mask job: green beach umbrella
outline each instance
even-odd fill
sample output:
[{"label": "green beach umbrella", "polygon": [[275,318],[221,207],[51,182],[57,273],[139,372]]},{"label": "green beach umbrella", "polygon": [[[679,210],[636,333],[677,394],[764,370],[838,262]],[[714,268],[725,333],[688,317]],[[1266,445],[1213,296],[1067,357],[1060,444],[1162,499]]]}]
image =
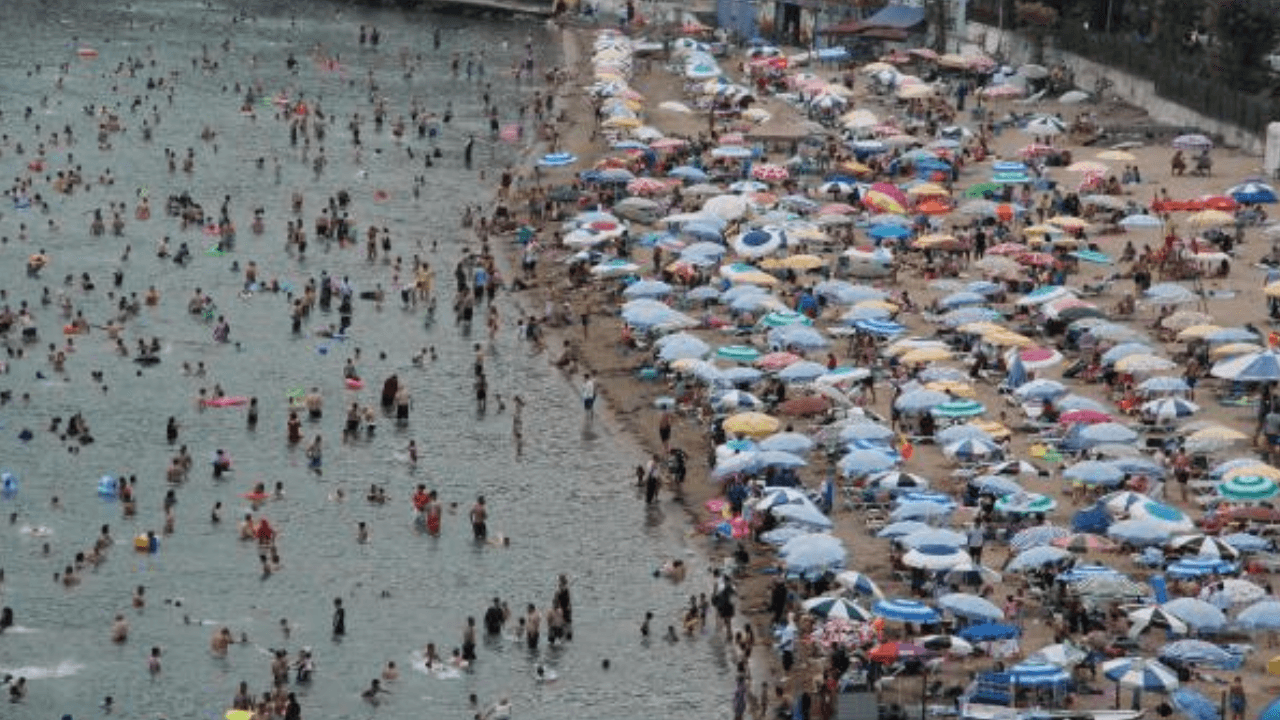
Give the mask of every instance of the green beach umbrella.
[{"label": "green beach umbrella", "polygon": [[979,416],[987,410],[981,403],[970,399],[957,398],[934,407],[931,411],[934,416],[953,418]]},{"label": "green beach umbrella", "polygon": [[752,347],[743,345],[722,346],[716,350],[716,356],[725,359],[740,363],[749,363],[753,362],[761,356],[760,352]]},{"label": "green beach umbrella", "polygon": [[984,182],[973,185],[964,191],[963,196],[967,198],[980,198],[989,193],[996,193],[1002,191],[1002,184],[994,182]]},{"label": "green beach umbrella", "polygon": [[1275,481],[1265,477],[1241,475],[1233,477],[1219,485],[1218,494],[1225,500],[1233,502],[1259,502],[1271,499],[1280,493],[1280,488]]},{"label": "green beach umbrella", "polygon": [[809,318],[801,313],[790,311],[775,311],[766,315],[760,320],[760,324],[769,327],[781,327],[796,324],[812,325],[813,321]]}]

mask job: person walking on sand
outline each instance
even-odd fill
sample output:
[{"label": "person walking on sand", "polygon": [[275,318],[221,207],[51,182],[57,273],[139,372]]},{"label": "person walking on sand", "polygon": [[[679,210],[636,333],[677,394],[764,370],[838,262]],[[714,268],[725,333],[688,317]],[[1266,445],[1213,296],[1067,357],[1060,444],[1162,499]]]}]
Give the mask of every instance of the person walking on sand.
[{"label": "person walking on sand", "polygon": [[590,422],[594,416],[594,406],[596,399],[597,391],[595,381],[591,373],[585,373],[583,377],[583,382],[581,391],[583,403],[587,421]]},{"label": "person walking on sand", "polygon": [[341,598],[334,598],[333,603],[335,609],[332,618],[332,634],[336,639],[346,635],[345,622],[345,610],[343,606]]},{"label": "person walking on sand", "polygon": [[525,402],[521,396],[517,394],[514,398],[514,405],[511,430],[512,436],[515,446],[516,459],[521,459],[523,452],[523,426],[522,415]]}]

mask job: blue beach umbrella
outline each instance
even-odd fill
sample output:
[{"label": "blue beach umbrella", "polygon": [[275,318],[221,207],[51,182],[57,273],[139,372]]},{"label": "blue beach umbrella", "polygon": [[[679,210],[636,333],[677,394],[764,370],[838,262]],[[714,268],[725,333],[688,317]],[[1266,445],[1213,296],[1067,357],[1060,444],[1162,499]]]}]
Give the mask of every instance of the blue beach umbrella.
[{"label": "blue beach umbrella", "polygon": [[1052,545],[1053,540],[1069,536],[1071,532],[1066,528],[1054,525],[1039,525],[1020,531],[1010,539],[1010,546],[1013,550],[1021,552],[1032,548]]},{"label": "blue beach umbrella", "polygon": [[1007,671],[1015,684],[1024,687],[1050,687],[1064,685],[1070,682],[1071,676],[1067,671],[1055,665],[1044,663],[1036,663],[1028,661],[1013,666]]},{"label": "blue beach umbrella", "polygon": [[560,153],[552,153],[543,155],[538,162],[539,165],[545,167],[560,167],[569,165],[577,162],[578,157],[570,153],[562,152]]},{"label": "blue beach umbrella", "polygon": [[1015,626],[991,622],[982,624],[970,626],[961,630],[959,634],[962,638],[971,642],[988,642],[1016,638],[1021,635],[1021,630]]},{"label": "blue beach umbrella", "polygon": [[963,533],[943,528],[927,528],[898,539],[898,542],[905,547],[912,549],[924,546],[933,545],[944,546],[954,548],[965,545],[966,537]]},{"label": "blue beach umbrella", "polygon": [[1112,463],[1093,460],[1087,460],[1067,467],[1063,472],[1063,477],[1091,485],[1115,485],[1123,480],[1125,473]]},{"label": "blue beach umbrella", "polygon": [[877,601],[871,609],[875,615],[891,621],[925,624],[936,622],[941,618],[935,609],[915,600],[900,598]]},{"label": "blue beach umbrella", "polygon": [[1266,599],[1255,603],[1241,611],[1237,616],[1236,621],[1242,627],[1255,630],[1280,630],[1280,600]]},{"label": "blue beach umbrella", "polygon": [[[938,606],[958,617],[977,620],[996,621],[1004,618],[1001,609],[986,599],[976,595],[965,593],[950,593],[939,597]],[[973,641],[972,638],[961,635],[964,639]]]},{"label": "blue beach umbrella", "polygon": [[1125,657],[1104,662],[1102,668],[1105,676],[1124,687],[1133,688],[1149,691],[1170,692],[1178,687],[1178,676],[1173,670],[1156,660],[1138,657]]},{"label": "blue beach umbrella", "polygon": [[1183,597],[1172,600],[1161,605],[1161,609],[1186,623],[1191,629],[1212,631],[1223,629],[1226,624],[1226,618],[1222,611],[1206,601],[1190,597]]},{"label": "blue beach umbrella", "polygon": [[1161,659],[1166,659],[1185,664],[1214,666],[1226,668],[1238,662],[1240,658],[1217,645],[1203,640],[1195,639],[1183,639],[1166,644],[1160,650],[1158,654]]},{"label": "blue beach umbrella", "polygon": [[1221,714],[1217,703],[1210,700],[1198,691],[1190,688],[1179,688],[1170,695],[1174,706],[1191,720],[1220,720]]},{"label": "blue beach umbrella", "polygon": [[1035,569],[1061,562],[1072,557],[1071,553],[1064,549],[1051,546],[1037,546],[1024,551],[1017,555],[1006,565],[1005,570],[1009,572],[1016,572]]}]

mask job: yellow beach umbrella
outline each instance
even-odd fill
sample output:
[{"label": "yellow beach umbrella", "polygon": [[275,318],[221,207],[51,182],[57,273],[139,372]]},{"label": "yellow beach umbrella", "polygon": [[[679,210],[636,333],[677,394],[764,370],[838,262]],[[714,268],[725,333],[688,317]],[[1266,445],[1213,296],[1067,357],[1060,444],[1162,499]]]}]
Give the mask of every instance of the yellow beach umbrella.
[{"label": "yellow beach umbrella", "polygon": [[1221,479],[1223,481],[1229,480],[1235,477],[1265,477],[1276,481],[1280,481],[1280,469],[1260,461],[1254,464],[1235,467],[1228,470],[1222,474]]},{"label": "yellow beach umbrella", "polygon": [[1222,425],[1215,425],[1196,431],[1185,438],[1187,442],[1198,443],[1230,443],[1248,439],[1249,435]]},{"label": "yellow beach umbrella", "polygon": [[614,116],[604,121],[601,126],[607,128],[635,128],[640,126],[641,122],[638,118],[626,116]]},{"label": "yellow beach umbrella", "polygon": [[934,362],[951,359],[952,355],[951,351],[945,347],[933,346],[916,348],[909,351],[900,357],[901,362],[908,363],[919,363]]},{"label": "yellow beach umbrella", "polygon": [[977,419],[969,421],[969,424],[987,432],[994,439],[1001,439],[1012,434],[1011,430],[1000,422],[992,420],[982,420]]},{"label": "yellow beach umbrella", "polygon": [[1235,343],[1229,343],[1213,348],[1210,352],[1211,359],[1217,360],[1255,352],[1260,352],[1265,349],[1261,346],[1254,343],[1240,342]]},{"label": "yellow beach umbrella", "polygon": [[952,380],[940,380],[927,383],[925,386],[928,389],[951,394],[962,397],[972,398],[976,396],[976,392],[970,384],[964,382]]},{"label": "yellow beach umbrella", "polygon": [[1177,366],[1169,359],[1146,353],[1140,353],[1127,356],[1117,361],[1114,366],[1116,370],[1127,373],[1132,372],[1148,372],[1169,370]]},{"label": "yellow beach umbrella", "polygon": [[1060,234],[1064,232],[1063,228],[1051,225],[1043,224],[1037,224],[1028,227],[1023,230],[1024,235],[1037,235]]},{"label": "yellow beach umbrella", "polygon": [[1060,215],[1049,219],[1048,223],[1062,228],[1074,230],[1082,229],[1088,226],[1087,222],[1080,218],[1072,216],[1064,216]]},{"label": "yellow beach umbrella", "polygon": [[761,437],[769,435],[777,431],[781,426],[780,421],[772,416],[756,412],[745,412],[732,415],[724,421],[723,428],[726,432],[735,433],[756,437]]},{"label": "yellow beach umbrella", "polygon": [[224,716],[225,720],[250,720],[254,715],[253,711],[232,709],[234,710],[227,710]]},{"label": "yellow beach umbrella", "polygon": [[825,266],[828,262],[821,257],[811,254],[799,254],[777,259],[767,260],[761,264],[767,269],[776,269],[812,270]]},{"label": "yellow beach umbrella", "polygon": [[979,321],[960,325],[957,329],[958,332],[966,334],[984,335],[996,332],[1002,332],[1007,330],[1004,327],[989,321]]},{"label": "yellow beach umbrella", "polygon": [[897,93],[897,97],[901,99],[921,99],[934,96],[935,92],[933,86],[922,84],[903,86]]},{"label": "yellow beach umbrella", "polygon": [[1218,210],[1204,210],[1190,215],[1186,220],[1191,226],[1202,228],[1215,227],[1233,223],[1235,219],[1230,213]]},{"label": "yellow beach umbrella", "polygon": [[880,310],[884,310],[892,313],[898,311],[899,307],[894,303],[881,299],[868,299],[854,303],[853,308],[866,308]]},{"label": "yellow beach umbrella", "polygon": [[1017,333],[1006,330],[999,332],[995,332],[989,333],[983,336],[983,340],[991,344],[1003,347],[1026,347],[1036,344],[1031,338]]},{"label": "yellow beach umbrella", "polygon": [[1214,324],[1197,324],[1186,328],[1177,333],[1177,340],[1184,341],[1202,338],[1212,333],[1224,328]]},{"label": "yellow beach umbrella", "polygon": [[1131,153],[1120,150],[1106,150],[1094,155],[1099,160],[1118,162],[1132,162],[1137,160],[1137,157]]},{"label": "yellow beach umbrella", "polygon": [[884,354],[899,357],[911,351],[922,348],[938,347],[944,349],[947,347],[944,342],[936,340],[925,340],[906,338],[894,342],[885,347]]},{"label": "yellow beach umbrella", "polygon": [[1272,675],[1280,675],[1280,656],[1276,656],[1267,662],[1266,669],[1267,674]]},{"label": "yellow beach umbrella", "polygon": [[950,192],[944,187],[936,183],[930,182],[925,182],[914,186],[907,190],[907,195],[913,197],[944,196],[949,196]]},{"label": "yellow beach umbrella", "polygon": [[738,284],[765,285],[774,285],[779,282],[777,278],[767,273],[753,270],[734,274],[731,279],[731,283]]},{"label": "yellow beach umbrella", "polygon": [[956,239],[953,235],[945,233],[935,233],[922,236],[918,238],[912,243],[915,248],[926,248],[955,243]]}]

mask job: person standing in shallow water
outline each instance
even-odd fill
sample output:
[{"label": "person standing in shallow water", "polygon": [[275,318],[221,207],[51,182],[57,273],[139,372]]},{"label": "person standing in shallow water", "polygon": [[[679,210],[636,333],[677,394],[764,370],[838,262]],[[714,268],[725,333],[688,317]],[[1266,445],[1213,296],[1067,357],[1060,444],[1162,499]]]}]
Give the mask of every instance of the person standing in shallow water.
[{"label": "person standing in shallow water", "polygon": [[477,497],[477,501],[470,511],[470,519],[473,530],[474,539],[479,542],[484,542],[487,537],[487,509],[485,499],[483,495]]},{"label": "person standing in shallow water", "polygon": [[346,632],[345,621],[345,610],[343,606],[341,598],[334,598],[333,603],[335,608],[332,619],[332,633],[335,638],[339,638],[345,636]]}]

